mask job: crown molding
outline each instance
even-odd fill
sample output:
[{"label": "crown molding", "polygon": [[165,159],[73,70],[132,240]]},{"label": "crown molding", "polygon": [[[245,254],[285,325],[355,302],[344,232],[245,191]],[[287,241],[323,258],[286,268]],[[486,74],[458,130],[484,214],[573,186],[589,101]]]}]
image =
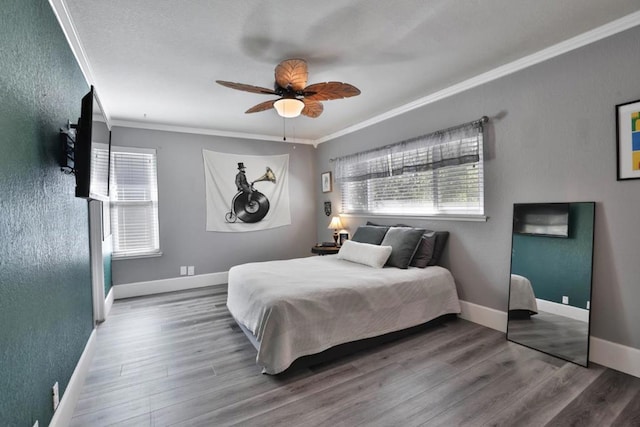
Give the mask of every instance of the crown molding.
[{"label": "crown molding", "polygon": [[70,15],[65,0],[48,0],[58,20],[74,55],[88,84],[93,84],[94,81],[92,68],[87,58]]},{"label": "crown molding", "polygon": [[640,25],[640,11],[638,11],[559,43],[514,61],[451,86],[379,115],[337,132],[315,140],[315,145],[335,139],[403,114],[484,84],[516,72],[598,41],[634,27]]},{"label": "crown molding", "polygon": [[292,138],[287,137],[286,141],[283,141],[282,137],[278,136],[267,135],[235,132],[217,130],[213,129],[190,127],[171,125],[122,120],[112,120],[112,125],[115,126],[151,130],[207,135],[219,136],[233,138],[272,141],[314,145],[315,141],[310,139]]},{"label": "crown molding", "polygon": [[[500,78],[569,52],[640,25],[640,10],[611,22],[519,59],[443,89],[344,129],[314,140],[306,139],[293,139],[285,141],[292,143],[309,144],[314,146],[349,134],[411,111]],[[131,121],[111,120],[107,108],[101,105],[108,125],[130,127],[144,129],[169,131],[250,139],[274,141],[282,141],[278,136],[232,132],[211,129],[155,124]],[[88,84],[96,86],[91,66],[78,36],[64,0],[48,0],[58,20]]]},{"label": "crown molding", "polygon": [[[58,21],[72,51],[88,85],[96,86],[93,71],[82,44],[79,38],[66,4],[65,0],[49,0],[49,3]],[[97,100],[105,119],[107,127],[111,128],[110,114],[97,95]]]}]

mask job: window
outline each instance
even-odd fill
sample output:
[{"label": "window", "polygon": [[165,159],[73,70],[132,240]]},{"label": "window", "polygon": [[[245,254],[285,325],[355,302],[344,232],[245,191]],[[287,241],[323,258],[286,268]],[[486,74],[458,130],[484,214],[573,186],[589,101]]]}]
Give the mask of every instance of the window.
[{"label": "window", "polygon": [[90,172],[90,188],[91,196],[104,196],[99,199],[101,200],[107,200],[108,190],[109,149],[109,145],[100,143],[93,142],[91,147],[92,153]]},{"label": "window", "polygon": [[109,176],[108,172],[110,167],[109,158],[110,149],[109,145],[100,143],[92,142],[92,154],[90,174],[90,196],[102,201],[102,239],[111,235],[110,206],[108,196],[108,186]]},{"label": "window", "polygon": [[113,235],[113,258],[160,255],[159,240],[157,170],[156,151],[151,149],[112,147],[110,183],[111,220]]},{"label": "window", "polygon": [[484,216],[483,140],[482,119],[468,124],[405,141],[385,147],[336,159],[336,180],[340,183],[343,213],[403,216]]}]

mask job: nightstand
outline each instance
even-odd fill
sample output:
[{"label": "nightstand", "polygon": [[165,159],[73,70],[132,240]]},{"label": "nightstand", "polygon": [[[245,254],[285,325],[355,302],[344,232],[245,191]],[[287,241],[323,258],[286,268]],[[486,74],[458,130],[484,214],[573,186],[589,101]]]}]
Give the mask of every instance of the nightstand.
[{"label": "nightstand", "polygon": [[338,252],[340,248],[339,247],[319,246],[315,245],[317,246],[312,247],[311,251],[313,254],[324,255],[329,255],[338,253]]}]

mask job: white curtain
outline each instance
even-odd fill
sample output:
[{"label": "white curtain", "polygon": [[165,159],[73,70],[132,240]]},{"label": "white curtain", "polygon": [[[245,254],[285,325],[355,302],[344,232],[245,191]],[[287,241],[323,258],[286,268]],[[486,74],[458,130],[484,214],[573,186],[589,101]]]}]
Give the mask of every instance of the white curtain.
[{"label": "white curtain", "polygon": [[[247,232],[279,227],[291,224],[289,195],[288,166],[289,158],[288,154],[272,156],[256,156],[221,153],[203,149],[206,199],[206,230],[221,232]],[[250,185],[253,181],[254,192],[247,199],[247,194],[239,191],[236,186],[236,177],[239,172],[238,163],[245,165],[246,180]],[[263,180],[258,180],[266,175]]]}]

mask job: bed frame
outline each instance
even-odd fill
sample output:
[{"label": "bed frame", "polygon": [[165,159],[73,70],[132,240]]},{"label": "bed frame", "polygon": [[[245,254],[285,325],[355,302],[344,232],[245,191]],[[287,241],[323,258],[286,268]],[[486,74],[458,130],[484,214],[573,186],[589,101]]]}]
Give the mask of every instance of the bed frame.
[{"label": "bed frame", "polygon": [[[341,344],[330,348],[319,353],[303,356],[297,359],[285,370],[275,375],[283,375],[288,373],[322,364],[329,363],[339,359],[356,353],[374,348],[427,330],[435,328],[445,323],[457,320],[458,315],[454,313],[450,313],[438,317],[422,324],[398,331],[392,332],[378,336]],[[259,347],[259,343],[255,336],[241,323],[237,322],[236,323],[257,351]]]}]

